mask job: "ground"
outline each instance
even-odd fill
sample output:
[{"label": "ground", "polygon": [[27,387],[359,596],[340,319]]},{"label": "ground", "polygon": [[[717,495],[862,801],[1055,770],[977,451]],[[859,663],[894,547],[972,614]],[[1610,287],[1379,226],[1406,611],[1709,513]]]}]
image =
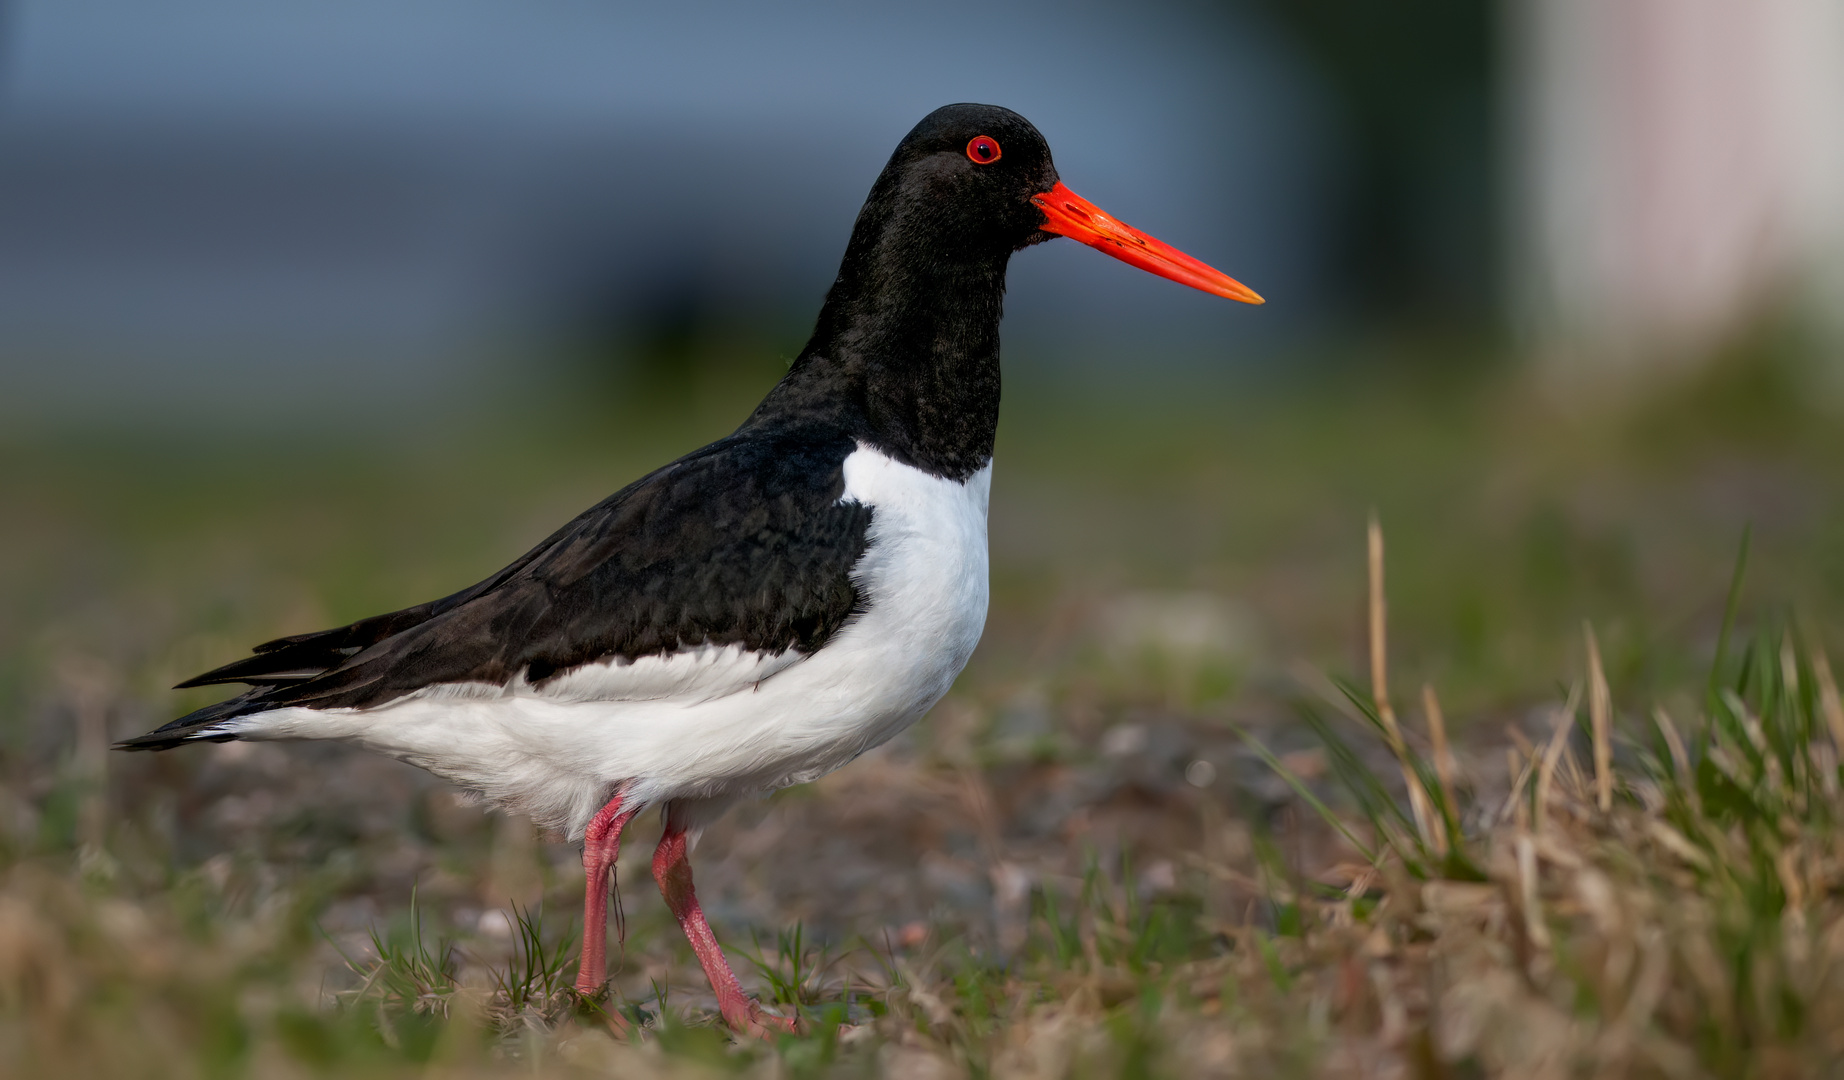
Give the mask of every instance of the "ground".
[{"label": "ground", "polygon": [[[334,746],[225,744],[157,755],[117,755],[106,746],[214,698],[165,688],[260,641],[427,599],[473,581],[638,472],[727,430],[771,372],[756,371],[650,409],[589,400],[464,426],[234,431],[234,448],[193,434],[52,431],[0,443],[0,1060],[11,1075],[685,1075],[721,1072],[1043,1076],[1808,1075],[1844,1061],[1837,747],[1844,725],[1824,659],[1844,610],[1844,456],[1825,398],[1775,356],[1738,355],[1706,379],[1619,401],[1534,383],[1513,364],[1460,355],[1440,361],[1386,354],[1322,362],[1288,385],[1181,376],[1127,394],[1029,374],[1010,382],[993,495],[994,606],[985,642],[950,696],[913,731],[830,777],[742,808],[706,834],[693,857],[701,895],[748,988],[806,1025],[772,1046],[733,1041],[712,1025],[712,998],[646,874],[656,825],[635,828],[619,868],[626,930],[609,999],[582,1003],[567,992],[582,876],[572,848],[404,766]],[[1386,546],[1389,719],[1376,707],[1367,526],[1374,513]],[[1426,692],[1445,715],[1448,739],[1434,736]]]}]

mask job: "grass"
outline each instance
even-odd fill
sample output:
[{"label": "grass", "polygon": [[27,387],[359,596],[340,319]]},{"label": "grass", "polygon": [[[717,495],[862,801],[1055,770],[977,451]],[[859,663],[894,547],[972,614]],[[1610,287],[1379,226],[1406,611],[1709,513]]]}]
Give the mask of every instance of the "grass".
[{"label": "grass", "polygon": [[[364,963],[348,959],[347,966],[362,979],[358,987],[347,993],[352,1000],[377,1002],[381,1018],[407,1013],[448,1017],[450,1000],[458,988],[456,960],[452,943],[439,937],[432,946],[424,938],[423,914],[412,891],[406,928],[398,934],[373,928],[370,933],[371,959]],[[516,984],[515,994],[508,994],[508,1007],[517,1007],[531,996],[531,973],[527,969],[525,981],[518,978],[520,965],[515,964],[507,970],[505,980]]]},{"label": "grass", "polygon": [[[1369,966],[1370,980],[1430,987],[1417,1011],[1412,993],[1380,996],[1357,1010],[1377,1016],[1383,1042],[1403,1045],[1410,1070],[1467,1062],[1490,1073],[1574,1075],[1806,1075],[1844,1060],[1837,995],[1844,982],[1844,907],[1837,902],[1844,867],[1836,861],[1840,750],[1844,715],[1828,661],[1785,625],[1760,627],[1731,657],[1726,647],[1740,597],[1739,561],[1703,709],[1684,728],[1664,710],[1618,725],[1592,627],[1584,632],[1587,694],[1576,686],[1556,709],[1549,740],[1508,752],[1512,789],[1465,831],[1436,722],[1425,755],[1404,740],[1383,697],[1347,696],[1403,765],[1409,805],[1430,808],[1412,817],[1329,728],[1321,727],[1361,818],[1347,819],[1316,803],[1319,814],[1364,853],[1369,863],[1342,896],[1322,898],[1303,913],[1298,938],[1303,954],[1340,942],[1340,924],[1372,931],[1365,950],[1396,962]],[[1381,884],[1380,901],[1359,919],[1352,905]],[[1282,883],[1276,894],[1297,905],[1309,893]],[[1577,751],[1585,727],[1587,762]]]},{"label": "grass", "polygon": [[[1574,421],[1491,381],[1458,391],[1415,383],[1228,402],[1218,390],[1141,405],[1014,387],[994,518],[995,604],[987,642],[948,702],[891,749],[716,825],[696,856],[701,894],[753,993],[804,1021],[801,1035],[739,1043],[718,1027],[700,973],[645,879],[645,843],[624,854],[628,932],[608,1001],[582,1001],[570,987],[580,873],[570,848],[464,804],[409,770],[332,748],[223,746],[199,754],[111,758],[97,748],[185,706],[159,688],[252,640],[421,598],[484,570],[620,474],[672,450],[655,436],[528,432],[471,450],[214,458],[189,451],[61,450],[53,468],[6,470],[0,566],[39,568],[0,581],[0,1070],[10,1075],[273,1076],[1807,1076],[1844,1063],[1844,712],[1825,644],[1844,609],[1844,580],[1827,549],[1844,528],[1834,425],[1770,379],[1740,380],[1762,399],[1699,388],[1622,415]],[[695,442],[707,404],[658,425]]]}]

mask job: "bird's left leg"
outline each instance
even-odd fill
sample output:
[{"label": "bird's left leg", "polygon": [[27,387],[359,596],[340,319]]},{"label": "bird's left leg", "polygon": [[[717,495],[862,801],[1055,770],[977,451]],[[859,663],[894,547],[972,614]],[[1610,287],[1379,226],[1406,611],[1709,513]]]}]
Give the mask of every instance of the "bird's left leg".
[{"label": "bird's left leg", "polygon": [[641,809],[638,805],[628,807],[622,793],[618,792],[590,821],[585,834],[582,859],[585,875],[584,935],[579,973],[575,985],[578,992],[587,995],[597,993],[607,982],[606,941],[609,891],[623,826]]},{"label": "bird's left leg", "polygon": [[738,980],[723,954],[696,898],[688,859],[689,838],[683,826],[669,821],[653,859],[653,872],[668,905],[683,929],[718,999],[720,1010],[726,1022],[736,1031],[762,1036],[778,1031],[795,1031],[797,1022],[764,1011],[758,1003],[745,996]]}]

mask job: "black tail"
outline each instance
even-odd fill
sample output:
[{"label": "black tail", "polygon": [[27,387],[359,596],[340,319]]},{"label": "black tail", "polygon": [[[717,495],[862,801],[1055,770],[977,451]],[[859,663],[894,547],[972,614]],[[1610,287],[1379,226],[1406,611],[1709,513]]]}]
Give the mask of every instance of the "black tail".
[{"label": "black tail", "polygon": [[132,751],[172,749],[185,743],[201,741],[220,742],[236,740],[238,735],[222,733],[202,734],[218,723],[248,712],[260,711],[262,706],[256,702],[261,691],[253,690],[244,694],[190,713],[146,734],[116,743],[115,749]]},{"label": "black tail", "polygon": [[[327,705],[325,677],[335,674],[354,657],[408,629],[424,623],[500,586],[581,525],[605,510],[600,503],[510,565],[484,581],[442,599],[369,618],[338,628],[282,638],[256,646],[252,655],[179,683],[175,689],[239,682],[253,687],[237,697],[197,710],[144,735],[116,743],[116,750],[168,750],[191,741],[234,741],[239,735],[212,731],[213,727],[235,717],[304,702],[310,707]],[[377,680],[374,674],[329,688],[350,696],[354,681],[362,690]],[[334,700],[332,704],[354,704],[349,700]]]}]

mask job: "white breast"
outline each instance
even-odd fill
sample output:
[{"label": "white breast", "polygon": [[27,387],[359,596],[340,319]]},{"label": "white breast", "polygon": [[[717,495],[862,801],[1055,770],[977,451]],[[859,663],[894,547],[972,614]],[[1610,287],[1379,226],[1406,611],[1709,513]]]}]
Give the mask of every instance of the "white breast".
[{"label": "white breast", "polygon": [[980,640],[988,603],[987,518],[991,465],[962,483],[936,477],[862,445],[844,461],[844,500],[872,507],[866,551],[852,572],[865,608],[813,655],[747,653],[736,647],[689,649],[673,656],[590,666],[536,688],[528,685],[443,687],[368,710],[284,709],[242,718],[225,728],[252,738],[344,738],[403,759],[576,834],[617,783],[642,802],[727,799],[814,779],[890,738],[920,718],[949,688]]},{"label": "white breast", "polygon": [[873,507],[867,550],[852,573],[868,610],[846,627],[806,664],[836,669],[840,681],[876,684],[882,692],[882,722],[868,722],[864,730],[868,740],[853,753],[881,743],[917,719],[943,695],[974,652],[985,623],[989,594],[987,527],[991,464],[961,483],[934,476],[863,447],[844,461],[845,499]]}]

